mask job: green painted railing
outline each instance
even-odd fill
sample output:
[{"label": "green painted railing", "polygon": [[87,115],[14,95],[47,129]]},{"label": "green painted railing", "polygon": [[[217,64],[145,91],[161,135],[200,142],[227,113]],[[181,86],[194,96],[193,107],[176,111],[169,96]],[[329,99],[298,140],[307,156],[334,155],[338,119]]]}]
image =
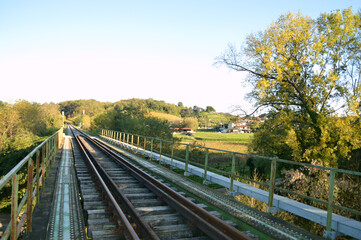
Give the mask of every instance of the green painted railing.
[{"label": "green painted railing", "polygon": [[[132,139],[137,138],[136,147],[136,153],[140,153],[140,148],[143,148],[143,157],[146,150],[150,151],[150,159],[152,159],[153,152],[160,154],[160,158],[164,155],[171,158],[171,162],[170,167],[173,167],[173,159],[181,161],[185,163],[185,175],[187,174],[189,162],[204,169],[204,182],[207,182],[207,172],[211,171],[230,177],[230,191],[233,191],[233,188],[235,179],[239,179],[259,184],[268,189],[269,195],[268,204],[268,209],[271,213],[274,207],[273,202],[275,191],[288,193],[314,202],[323,204],[327,210],[327,222],[326,231],[331,231],[332,215],[335,208],[352,214],[361,216],[360,210],[338,205],[334,203],[335,197],[334,189],[335,189],[335,179],[336,174],[344,174],[356,177],[361,177],[361,172],[333,168],[321,166],[275,158],[266,157],[206,147],[197,145],[181,143],[157,138],[122,132],[104,129],[101,129],[101,135],[114,140],[126,143],[126,148],[133,150],[134,143]],[[282,188],[276,187],[276,181],[278,166],[284,164],[294,165],[292,168],[305,167],[327,172],[329,181],[328,189],[324,190],[328,192],[328,201],[304,195]],[[236,171],[236,158],[252,159],[252,161],[260,159],[269,165],[269,176],[268,181],[264,182],[257,181],[243,176]],[[231,156],[230,164],[230,169],[227,171],[215,168],[210,166],[210,153],[217,154],[225,154]],[[192,154],[192,150],[198,152],[202,150],[204,154],[204,162],[195,161],[191,161],[190,155]],[[182,148],[183,157],[176,156],[175,151],[177,146]],[[356,198],[355,201],[361,201]]]},{"label": "green painted railing", "polygon": [[[32,230],[32,213],[35,207],[39,202],[39,195],[40,189],[44,186],[44,182],[47,176],[51,163],[55,160],[56,154],[61,144],[63,136],[63,129],[62,128],[44,141],[23,159],[8,173],[0,180],[0,191],[4,188],[10,185],[12,189],[11,194],[11,219],[1,239],[5,240],[9,238],[13,240],[18,238],[26,221],[26,231],[31,232]],[[27,185],[26,191],[19,204],[19,185],[20,181]],[[1,200],[6,196],[1,196],[0,199]],[[21,220],[18,222],[18,217]]]}]

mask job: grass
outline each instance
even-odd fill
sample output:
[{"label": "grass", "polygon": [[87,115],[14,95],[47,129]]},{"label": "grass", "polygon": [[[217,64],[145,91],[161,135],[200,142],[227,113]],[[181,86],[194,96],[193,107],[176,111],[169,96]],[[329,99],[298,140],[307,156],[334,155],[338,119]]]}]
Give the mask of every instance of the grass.
[{"label": "grass", "polygon": [[248,146],[250,142],[251,142],[253,138],[253,134],[243,134],[223,133],[204,131],[201,130],[194,133],[194,136],[188,136],[180,134],[175,135],[176,138],[180,139],[182,143],[194,143],[202,145],[206,147],[219,149],[237,152],[246,153],[248,152]]},{"label": "grass", "polygon": [[226,133],[212,132],[202,131],[198,131],[194,133],[194,136],[196,140],[211,142],[222,142],[239,143],[248,144],[251,140],[253,138],[253,134],[240,134]]}]

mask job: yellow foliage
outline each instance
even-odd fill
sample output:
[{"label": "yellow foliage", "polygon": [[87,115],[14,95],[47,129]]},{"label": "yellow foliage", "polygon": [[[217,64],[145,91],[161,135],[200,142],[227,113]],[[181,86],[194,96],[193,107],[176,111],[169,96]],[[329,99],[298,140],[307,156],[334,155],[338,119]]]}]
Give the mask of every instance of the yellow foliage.
[{"label": "yellow foliage", "polygon": [[146,114],[146,117],[154,117],[162,120],[166,120],[171,122],[173,121],[177,121],[181,120],[181,118],[177,116],[171,114],[156,112],[150,112]]}]

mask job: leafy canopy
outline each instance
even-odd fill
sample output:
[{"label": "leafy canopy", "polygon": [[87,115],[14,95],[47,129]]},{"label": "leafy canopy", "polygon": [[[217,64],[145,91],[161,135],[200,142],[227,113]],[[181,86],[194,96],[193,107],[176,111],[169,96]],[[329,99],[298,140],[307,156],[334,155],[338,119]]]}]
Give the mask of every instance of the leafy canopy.
[{"label": "leafy canopy", "polygon": [[[249,96],[255,103],[255,110],[264,107],[270,108],[274,112],[273,125],[274,132],[280,132],[282,136],[289,136],[293,146],[289,148],[283,137],[281,143],[275,134],[270,134],[267,138],[270,144],[279,146],[276,151],[278,156],[285,154],[289,157],[300,159],[327,158],[332,159],[337,158],[336,150],[331,149],[341,137],[330,133],[334,129],[329,125],[338,122],[333,118],[337,112],[354,119],[345,121],[345,128],[350,128],[358,132],[355,120],[359,115],[359,105],[361,89],[359,84],[361,65],[361,22],[360,13],[354,14],[351,8],[342,11],[338,10],[328,14],[322,14],[317,20],[298,14],[289,13],[281,16],[264,31],[257,34],[252,34],[247,37],[244,48],[239,50],[232,45],[218,58],[218,62],[236,71],[244,71],[249,74],[245,81],[252,85],[253,89]],[[343,157],[359,145],[359,143],[346,138],[342,144],[347,147],[346,154],[342,154]],[[263,129],[264,134],[272,130]],[[328,154],[322,157],[320,152]],[[262,136],[262,131],[258,134]]]}]

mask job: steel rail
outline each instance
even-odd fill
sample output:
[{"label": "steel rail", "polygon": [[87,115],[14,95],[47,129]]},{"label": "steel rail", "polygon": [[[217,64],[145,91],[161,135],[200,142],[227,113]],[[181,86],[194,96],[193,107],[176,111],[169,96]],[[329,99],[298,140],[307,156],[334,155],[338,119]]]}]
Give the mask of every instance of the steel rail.
[{"label": "steel rail", "polygon": [[111,150],[84,134],[86,138],[100,148],[104,153],[118,162],[125,168],[130,170],[137,179],[142,182],[155,193],[187,219],[205,233],[212,239],[245,239],[250,240],[251,238],[212,215],[189,200],[143,171],[133,165],[123,158],[112,152]]},{"label": "steel rail", "polygon": [[[157,235],[149,225],[140,215],[133,205],[124,194],[120,189],[116,183],[112,179],[101,165],[97,162],[93,156],[85,146],[83,141],[81,138],[77,137],[82,145],[92,163],[96,169],[99,173],[106,185],[118,201],[116,203],[121,205],[125,208],[126,212],[130,214],[136,225],[142,233],[146,239],[159,240],[159,238]],[[79,132],[84,135],[82,132],[76,129]]]},{"label": "steel rail", "polygon": [[140,239],[137,234],[133,228],[131,224],[122,210],[114,197],[99,173],[91,160],[79,138],[74,134],[77,143],[81,150],[81,153],[89,167],[91,171],[96,177],[107,196],[111,202],[114,208],[116,213],[121,220],[125,227],[127,233],[130,235],[131,239],[135,240],[139,240]]},{"label": "steel rail", "polygon": [[[147,239],[159,240],[159,237],[157,235],[144,220],[137,211],[133,205],[124,194],[120,189],[113,179],[112,179],[103,167],[98,163],[97,162],[88,150],[86,147],[85,149],[90,157],[90,158],[95,166],[102,177],[104,181],[111,191],[115,196],[118,200],[118,204],[123,205],[123,206],[128,214],[129,213],[132,217],[136,224],[142,231],[141,232],[146,235]],[[84,144],[82,139],[79,140]]]}]

